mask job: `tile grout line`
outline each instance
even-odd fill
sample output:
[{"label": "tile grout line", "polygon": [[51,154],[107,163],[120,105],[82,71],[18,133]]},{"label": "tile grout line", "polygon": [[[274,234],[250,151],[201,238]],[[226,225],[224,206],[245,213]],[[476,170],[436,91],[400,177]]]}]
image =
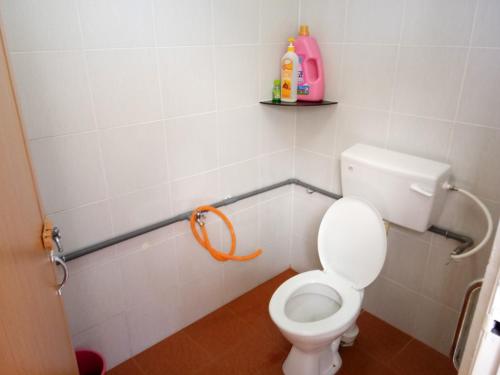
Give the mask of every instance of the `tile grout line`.
[{"label": "tile grout line", "polygon": [[462,101],[465,82],[469,65],[472,48],[472,42],[477,22],[477,17],[479,10],[479,1],[476,1],[474,11],[471,29],[467,46],[467,50],[465,58],[462,77],[461,77],[459,90],[458,95],[456,102],[456,106],[455,111],[452,122],[453,122],[448,139],[448,142],[446,150],[446,159],[449,163],[453,147],[453,143],[455,136],[456,129]]},{"label": "tile grout line", "polygon": [[388,116],[386,134],[385,138],[384,145],[386,149],[389,147],[389,143],[392,129],[393,127],[394,105],[396,98],[396,93],[398,77],[400,66],[402,43],[404,33],[404,29],[406,20],[406,14],[408,5],[408,1],[404,1],[402,13],[401,18],[401,23],[400,27],[396,53],[395,63],[392,84],[390,103],[388,110]]}]

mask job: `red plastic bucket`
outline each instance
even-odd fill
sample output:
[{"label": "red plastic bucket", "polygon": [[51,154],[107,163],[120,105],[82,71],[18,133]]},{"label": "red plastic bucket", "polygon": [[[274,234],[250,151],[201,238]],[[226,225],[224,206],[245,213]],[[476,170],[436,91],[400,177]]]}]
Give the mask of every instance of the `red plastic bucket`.
[{"label": "red plastic bucket", "polygon": [[104,375],[106,370],[106,363],[103,357],[98,353],[94,351],[85,349],[80,349],[75,351],[79,372],[80,375]]}]

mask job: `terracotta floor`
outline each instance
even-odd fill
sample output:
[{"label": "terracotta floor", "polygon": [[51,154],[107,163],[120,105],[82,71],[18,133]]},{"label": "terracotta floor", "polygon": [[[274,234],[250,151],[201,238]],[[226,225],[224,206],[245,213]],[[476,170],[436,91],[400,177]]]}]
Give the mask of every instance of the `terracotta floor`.
[{"label": "terracotta floor", "polygon": [[[290,344],[285,340],[272,322],[267,312],[268,302],[274,291],[281,283],[297,273],[289,270],[272,279],[129,360],[110,371],[108,375],[174,375],[207,374],[256,375],[281,374],[281,366],[290,348]],[[456,373],[449,359],[422,343],[366,312],[362,312],[358,320],[360,333],[354,346],[350,348],[342,348],[340,353],[343,360],[343,365],[338,375],[444,375]]]}]

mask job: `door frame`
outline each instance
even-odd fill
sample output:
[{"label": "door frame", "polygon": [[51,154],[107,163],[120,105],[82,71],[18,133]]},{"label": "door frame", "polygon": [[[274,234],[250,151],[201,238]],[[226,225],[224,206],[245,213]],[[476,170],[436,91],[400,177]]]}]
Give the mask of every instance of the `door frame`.
[{"label": "door frame", "polygon": [[[458,375],[466,375],[473,374],[481,347],[486,327],[489,327],[489,312],[494,300],[497,290],[497,286],[500,281],[500,223],[499,223],[494,241],[493,247],[484,277],[482,286],[477,305],[473,318],[468,339],[466,344],[464,353]],[[483,375],[490,375],[488,374],[480,374]]]}]

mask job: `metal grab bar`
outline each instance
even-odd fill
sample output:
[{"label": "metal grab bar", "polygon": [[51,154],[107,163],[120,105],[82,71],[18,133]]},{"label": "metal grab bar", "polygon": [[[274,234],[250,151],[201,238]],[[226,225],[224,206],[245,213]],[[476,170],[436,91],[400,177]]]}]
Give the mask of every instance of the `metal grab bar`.
[{"label": "metal grab bar", "polygon": [[[83,248],[62,256],[65,261],[70,261],[110,246],[114,245],[150,232],[175,223],[190,219],[192,211],[188,211],[150,225],[138,229]],[[291,178],[286,180],[245,193],[241,194],[221,200],[210,205],[217,208],[229,205],[248,198],[285,186],[293,184],[306,188],[311,193],[315,192],[330,198],[337,200],[343,197],[341,195],[334,193],[307,183],[295,178]],[[474,243],[470,237],[452,232],[432,225],[428,230],[434,233],[456,240],[461,243],[460,247],[465,246],[469,247]]]}]

